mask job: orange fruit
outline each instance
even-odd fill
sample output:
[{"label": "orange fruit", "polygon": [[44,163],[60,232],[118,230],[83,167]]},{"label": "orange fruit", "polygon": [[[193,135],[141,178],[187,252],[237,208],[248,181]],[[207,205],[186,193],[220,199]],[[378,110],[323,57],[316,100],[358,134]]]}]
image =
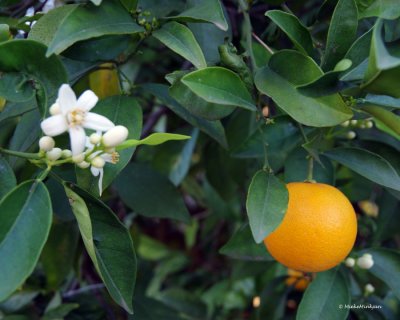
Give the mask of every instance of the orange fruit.
[{"label": "orange fruit", "polygon": [[350,252],[354,244],[357,232],[357,221],[355,212],[350,202],[343,193],[334,187],[325,184],[302,182],[287,183],[289,195],[288,209],[282,223],[268,236],[264,240],[267,249],[276,260],[289,268],[305,272],[318,272],[327,270],[339,264]]}]

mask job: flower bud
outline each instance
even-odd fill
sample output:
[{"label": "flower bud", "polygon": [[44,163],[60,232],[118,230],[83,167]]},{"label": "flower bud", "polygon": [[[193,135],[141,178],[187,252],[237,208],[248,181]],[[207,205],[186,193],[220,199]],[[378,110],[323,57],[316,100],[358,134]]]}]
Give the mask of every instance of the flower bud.
[{"label": "flower bud", "polygon": [[365,289],[364,287],[366,293],[369,294],[373,293],[375,290],[374,286],[371,284],[369,283],[365,285]]},{"label": "flower bud", "polygon": [[374,262],[371,255],[367,254],[357,259],[357,266],[361,268],[362,269],[370,269],[374,264]]},{"label": "flower bud", "polygon": [[105,164],[105,160],[102,157],[98,156],[96,157],[92,160],[91,161],[91,165],[97,168],[103,168]]},{"label": "flower bud", "polygon": [[127,139],[129,133],[127,128],[119,125],[112,128],[105,133],[102,138],[102,142],[104,146],[108,148],[117,146]]},{"label": "flower bud", "polygon": [[94,133],[90,135],[89,139],[90,143],[94,145],[98,144],[101,140],[101,135],[97,134],[98,133]]},{"label": "flower bud", "polygon": [[346,121],[342,123],[341,124],[342,127],[348,127],[350,125],[350,121],[346,120],[348,121]]},{"label": "flower bud", "polygon": [[73,155],[72,154],[71,150],[65,149],[62,151],[62,153],[61,157],[65,159],[65,158],[69,158]]},{"label": "flower bud", "polygon": [[355,259],[350,257],[345,260],[345,265],[350,268],[354,267],[355,263]]},{"label": "flower bud", "polygon": [[49,151],[53,149],[55,145],[55,142],[53,138],[48,136],[44,136],[40,138],[39,143],[40,150],[47,151]]},{"label": "flower bud", "polygon": [[366,122],[366,128],[368,128],[369,129],[373,127],[373,122],[369,120]]},{"label": "flower bud", "polygon": [[346,138],[350,140],[351,140],[355,138],[356,137],[356,133],[353,131],[349,131],[348,133],[347,131]]},{"label": "flower bud", "polygon": [[379,213],[379,208],[376,203],[373,202],[368,200],[363,200],[358,202],[358,205],[360,208],[364,213],[367,216],[375,218],[378,217]]},{"label": "flower bud", "polygon": [[47,159],[51,161],[55,161],[59,159],[61,157],[62,151],[60,148],[54,148],[52,149],[46,153]]},{"label": "flower bud", "polygon": [[51,115],[56,115],[61,114],[61,108],[60,106],[57,102],[55,103],[50,107],[49,111]]},{"label": "flower bud", "polygon": [[90,165],[91,164],[85,161],[83,161],[78,163],[77,162],[77,166],[82,169],[85,169],[89,167]]},{"label": "flower bud", "polygon": [[85,155],[84,153],[80,153],[82,154],[75,155],[72,157],[72,161],[77,164],[78,164],[84,161],[85,159]]},{"label": "flower bud", "polygon": [[350,123],[352,126],[356,126],[358,122],[357,120],[351,120]]}]

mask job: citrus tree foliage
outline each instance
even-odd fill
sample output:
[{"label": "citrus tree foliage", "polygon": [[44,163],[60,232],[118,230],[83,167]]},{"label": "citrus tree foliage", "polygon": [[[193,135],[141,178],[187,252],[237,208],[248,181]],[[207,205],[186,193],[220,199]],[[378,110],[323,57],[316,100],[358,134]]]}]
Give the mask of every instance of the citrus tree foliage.
[{"label": "citrus tree foliage", "polygon": [[[0,3],[0,318],[9,319],[299,319],[398,319],[400,303],[399,205],[400,193],[400,7],[397,0],[303,0],[295,1],[267,0],[251,1],[190,0],[4,1]],[[287,182],[313,180],[338,187],[350,200],[357,211],[358,235],[349,259],[329,271],[310,274],[289,271],[273,259],[261,242],[282,223],[288,204]]]}]

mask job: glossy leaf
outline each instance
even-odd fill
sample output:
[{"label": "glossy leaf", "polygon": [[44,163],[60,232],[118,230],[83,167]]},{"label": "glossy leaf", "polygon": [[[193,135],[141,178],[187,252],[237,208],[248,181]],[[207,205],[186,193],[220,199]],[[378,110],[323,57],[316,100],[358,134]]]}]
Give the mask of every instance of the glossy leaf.
[{"label": "glossy leaf", "polygon": [[303,25],[297,17],[289,13],[279,10],[268,10],[265,15],[271,19],[289,38],[293,43],[297,49],[307,55],[313,56],[314,52],[314,48],[312,39],[310,34],[306,27]]},{"label": "glossy leaf", "polygon": [[273,261],[272,256],[268,252],[264,244],[256,244],[253,239],[251,231],[248,225],[244,225],[236,231],[226,244],[219,250],[219,253],[230,257],[235,259],[255,261]]},{"label": "glossy leaf", "polygon": [[364,251],[372,255],[374,263],[372,268],[368,270],[375,276],[380,279],[388,285],[393,291],[397,298],[400,298],[400,279],[395,275],[398,275],[400,271],[400,256],[399,252],[392,250],[384,248],[378,248],[374,249],[369,249]]},{"label": "glossy leaf", "polygon": [[[128,139],[137,139],[140,137],[142,125],[142,111],[136,100],[130,97],[122,96],[115,96],[100,101],[92,110],[94,112],[105,116],[117,125],[122,125],[129,129]],[[106,164],[104,169],[103,186],[103,190],[109,186],[115,178],[129,162],[135,150],[132,144],[132,148],[119,151],[120,158],[117,164]],[[91,173],[90,170],[77,168],[77,178],[80,186],[91,192],[93,195],[99,195],[98,184],[98,177],[94,177]]]},{"label": "glossy leaf", "polygon": [[327,96],[320,98],[313,98],[302,95],[296,87],[313,81],[322,75],[322,72],[312,59],[298,52],[289,50],[282,50],[272,56],[269,62],[269,66],[262,69],[256,74],[255,83],[259,91],[271,97],[277,105],[297,121],[310,126],[321,127],[337,125],[351,118],[352,113],[349,107],[347,107],[342,98],[337,94]]},{"label": "glossy leaf", "polygon": [[322,61],[322,68],[325,70],[332,70],[336,63],[344,57],[347,51],[353,43],[356,37],[358,22],[358,15],[357,6],[354,0],[339,0],[335,8],[330,24],[328,32],[326,48]]},{"label": "glossy leaf", "polygon": [[23,74],[10,72],[5,74],[0,75],[0,96],[8,101],[17,102],[21,102],[29,100],[33,98],[35,93],[34,88],[29,82],[27,77]]},{"label": "glossy leaf", "polygon": [[220,67],[211,67],[192,72],[186,75],[182,79],[182,83],[184,84],[197,95],[208,102],[217,104],[241,107],[252,111],[256,111],[256,108],[250,94],[245,85],[238,75],[228,69]]},{"label": "glossy leaf", "polygon": [[138,0],[120,0],[120,1],[129,13],[130,12],[134,12],[137,6]]},{"label": "glossy leaf", "polygon": [[359,18],[377,17],[390,20],[400,17],[400,8],[397,0],[376,0],[372,1],[368,1],[367,3],[364,3],[364,6],[360,12]]},{"label": "glossy leaf", "polygon": [[0,156],[0,200],[11,190],[15,187],[17,183],[15,175],[12,169],[8,163],[4,158]]},{"label": "glossy leaf", "polygon": [[255,174],[249,187],[246,204],[248,218],[253,237],[256,243],[261,243],[264,239],[267,236],[277,228],[283,219],[287,209],[289,196],[285,184],[283,183],[271,173],[261,170]]},{"label": "glossy leaf", "polygon": [[192,125],[198,128],[214,139],[219,143],[225,148],[227,148],[227,143],[224,129],[220,121],[211,121],[203,119],[190,113],[183,107],[170,97],[167,86],[159,84],[147,84],[142,87],[146,90],[151,93],[163,102],[170,109],[180,117]]},{"label": "glossy leaf", "polygon": [[26,279],[32,272],[36,265],[49,233],[52,217],[52,210],[50,198],[47,190],[43,183],[39,181],[26,181],[18,186],[5,196],[0,203],[0,217],[2,222],[0,225],[0,256],[5,258],[0,265],[0,301],[4,300],[12,293],[21,286]]},{"label": "glossy leaf", "polygon": [[219,0],[194,0],[190,1],[193,5],[188,9],[175,16],[171,16],[167,18],[179,21],[188,22],[208,22],[213,24],[225,32],[228,28],[228,24],[225,18],[222,6]]},{"label": "glossy leaf", "polygon": [[318,274],[308,287],[299,306],[298,311],[296,316],[296,320],[317,320],[321,319],[332,320],[343,320],[347,319],[350,310],[344,306],[349,305],[351,300],[351,297],[347,282],[338,269],[333,269]]},{"label": "glossy leaf", "polygon": [[[1,43],[0,44],[0,70],[3,72],[16,72],[25,76],[26,80],[33,81],[37,93],[39,106],[42,116],[45,115],[49,106],[55,102],[59,88],[62,84],[67,82],[67,76],[64,68],[58,57],[54,56],[47,58],[45,56],[46,48],[43,44],[30,40],[15,40]],[[0,81],[4,81],[4,76]],[[8,54],[12,51],[12,55]]]},{"label": "glossy leaf", "polygon": [[[59,9],[53,13],[52,17],[50,13],[43,24],[38,24],[42,31],[36,31],[36,38],[41,37],[48,43],[47,57],[54,53],[59,54],[76,42],[106,35],[123,34],[131,34],[143,32],[143,30],[133,19],[119,1],[115,0],[103,1],[102,6],[97,6],[90,4],[83,6],[75,6],[69,9]],[[47,26],[53,30],[50,42],[49,36],[42,36],[43,30]]]},{"label": "glossy leaf", "polygon": [[377,119],[397,134],[400,135],[400,117],[392,112],[380,107],[372,105],[369,105],[362,107],[362,109]]},{"label": "glossy leaf", "polygon": [[153,146],[158,145],[164,143],[168,141],[173,141],[186,140],[192,138],[189,136],[177,134],[165,133],[154,133],[141,140],[130,139],[125,141],[116,148],[116,150],[122,150],[128,148],[129,148],[140,145],[148,145]]},{"label": "glossy leaf", "polygon": [[149,217],[168,218],[182,221],[187,223],[191,219],[185,206],[181,196],[173,184],[164,176],[144,164],[134,163],[130,163],[116,181],[116,185],[120,196],[124,203],[137,213]]},{"label": "glossy leaf", "polygon": [[400,177],[396,171],[390,163],[379,155],[363,149],[344,147],[330,150],[324,153],[329,158],[338,162],[370,180],[383,186],[400,191]]},{"label": "glossy leaf", "polygon": [[400,99],[394,98],[390,96],[380,95],[375,95],[369,94],[364,98],[358,100],[360,101],[358,101],[361,105],[366,104],[370,104],[388,108],[391,109],[400,109]]},{"label": "glossy leaf", "polygon": [[132,302],[136,276],[137,261],[131,237],[128,231],[113,212],[103,203],[75,185],[69,184],[65,186],[65,191],[69,199],[74,214],[75,214],[84,244],[89,255],[112,298],[129,313],[133,313]]},{"label": "glossy leaf", "polygon": [[155,31],[152,35],[172,50],[180,55],[192,63],[195,67],[199,69],[208,67],[201,49],[194,36],[190,29],[182,24],[175,22],[169,22],[161,27],[161,28]]}]

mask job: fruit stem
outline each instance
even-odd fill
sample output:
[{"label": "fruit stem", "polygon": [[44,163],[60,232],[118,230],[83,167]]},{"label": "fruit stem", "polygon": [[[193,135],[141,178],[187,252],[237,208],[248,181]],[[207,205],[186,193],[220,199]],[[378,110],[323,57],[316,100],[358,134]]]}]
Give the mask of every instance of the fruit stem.
[{"label": "fruit stem", "polygon": [[308,157],[308,172],[306,181],[309,182],[315,183],[315,180],[313,180],[313,174],[314,160],[312,156],[310,154]]}]

